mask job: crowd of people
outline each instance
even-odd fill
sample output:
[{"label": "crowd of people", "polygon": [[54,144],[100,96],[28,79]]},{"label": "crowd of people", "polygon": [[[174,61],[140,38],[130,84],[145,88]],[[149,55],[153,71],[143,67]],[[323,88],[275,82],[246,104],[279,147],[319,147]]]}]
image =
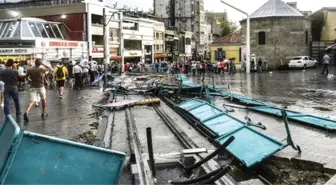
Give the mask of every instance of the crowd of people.
[{"label": "crowd of people", "polygon": [[33,106],[39,107],[41,101],[42,109],[42,113],[41,118],[44,119],[48,117],[46,110],[46,86],[48,82],[55,81],[57,85],[58,98],[63,98],[66,81],[72,81],[74,78],[74,87],[81,89],[84,84],[91,84],[98,75],[103,72],[102,67],[95,62],[81,61],[83,62],[70,63],[66,65],[61,61],[53,68],[51,64],[45,62],[41,59],[36,59],[33,65],[27,65],[16,63],[11,58],[5,63],[0,61],[0,103],[4,110],[5,117],[10,114],[9,104],[11,99],[13,99],[16,110],[16,116],[19,117],[22,115],[19,97],[19,91],[25,88],[26,82],[30,83],[29,97],[29,101],[23,115],[24,121],[29,121],[29,112]]}]

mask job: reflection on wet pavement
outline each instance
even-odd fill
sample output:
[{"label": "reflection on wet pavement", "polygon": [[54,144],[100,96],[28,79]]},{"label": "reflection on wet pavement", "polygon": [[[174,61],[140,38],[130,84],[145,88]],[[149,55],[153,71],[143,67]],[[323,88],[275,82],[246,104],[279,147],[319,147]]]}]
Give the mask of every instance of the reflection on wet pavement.
[{"label": "reflection on wet pavement", "polygon": [[[336,119],[335,110],[336,100],[336,79],[328,79],[326,75],[320,75],[320,69],[309,69],[305,71],[301,70],[279,71],[270,73],[270,72],[259,74],[253,74],[247,75],[243,73],[239,73],[231,76],[226,74],[224,75],[219,75],[215,76],[215,80],[216,84],[226,85],[230,85],[232,92],[243,94],[256,99],[280,105],[287,105],[288,109],[318,116]],[[212,79],[208,77],[204,79],[206,84],[212,85]],[[191,77],[195,83],[200,83],[200,77]],[[331,72],[336,73],[336,68],[332,68]],[[227,92],[227,89],[222,90]]]},{"label": "reflection on wet pavement", "polygon": [[[41,107],[36,108],[32,108],[29,114],[30,119],[29,123],[24,123],[21,117],[20,122],[20,126],[23,126],[26,130],[38,133],[47,135],[54,136],[66,139],[70,139],[90,129],[90,124],[96,121],[95,115],[93,113],[92,104],[101,100],[103,96],[103,92],[98,89],[89,89],[85,90],[78,91],[74,90],[66,90],[63,99],[58,98],[57,94],[55,90],[47,90],[47,112],[49,115],[46,120],[41,120],[41,114],[42,112]],[[20,102],[23,113],[29,100],[29,95],[28,91],[26,92],[20,92]],[[13,103],[11,103],[11,113],[15,115],[15,109]],[[3,110],[1,110],[0,116],[0,120],[4,120]]]}]

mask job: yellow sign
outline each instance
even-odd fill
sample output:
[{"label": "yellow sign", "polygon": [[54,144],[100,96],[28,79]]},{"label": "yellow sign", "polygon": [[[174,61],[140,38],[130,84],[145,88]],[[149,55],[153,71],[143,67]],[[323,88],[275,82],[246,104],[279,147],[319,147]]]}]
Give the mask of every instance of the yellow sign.
[{"label": "yellow sign", "polygon": [[129,55],[132,56],[137,56],[139,54],[136,52],[129,52]]}]

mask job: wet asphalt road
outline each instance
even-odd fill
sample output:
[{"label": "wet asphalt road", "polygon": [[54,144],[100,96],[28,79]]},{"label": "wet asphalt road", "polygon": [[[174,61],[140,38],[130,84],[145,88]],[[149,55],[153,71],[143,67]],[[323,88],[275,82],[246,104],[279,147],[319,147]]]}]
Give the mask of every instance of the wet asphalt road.
[{"label": "wet asphalt road", "polygon": [[[216,84],[226,85],[230,84],[232,92],[249,96],[259,100],[273,103],[277,106],[284,105],[290,110],[336,120],[335,97],[336,99],[336,78],[327,78],[327,75],[320,75],[321,69],[309,69],[305,71],[301,70],[277,71],[272,74],[268,73],[246,75],[241,73],[233,75],[215,76]],[[336,170],[336,157],[334,154],[336,150],[336,133],[331,131],[330,132],[307,125],[301,124],[293,121],[289,121],[289,125],[294,143],[301,147],[302,153],[300,154],[289,146],[275,155],[279,157],[291,159],[293,158],[302,160],[315,162],[323,165],[327,169]],[[235,112],[229,114],[243,121],[245,116],[249,116],[254,122],[260,122],[268,128],[264,131],[259,129],[256,129],[285,144],[287,135],[283,120],[280,118],[247,110],[234,108]],[[215,106],[223,110],[223,103],[229,103],[222,98],[218,97],[213,99]],[[208,76],[204,82],[212,85],[212,79]],[[190,77],[196,82],[200,82],[200,77]],[[331,74],[336,74],[336,68],[331,68]],[[226,88],[222,91],[228,91]]]},{"label": "wet asphalt road", "polygon": [[[308,69],[304,71],[300,70],[276,71],[271,73],[269,72],[265,72],[260,74],[254,73],[256,74],[247,75],[243,73],[238,73],[234,75],[216,75],[215,78],[216,84],[225,86],[230,85],[232,92],[243,94],[253,98],[268,102],[271,102],[275,104],[288,106],[288,109],[314,115],[336,119],[336,108],[335,110],[336,102],[336,77],[328,80],[327,75],[321,75],[321,69]],[[212,79],[208,77],[204,79],[206,84],[212,85]],[[200,83],[200,77],[191,77],[194,82]],[[330,73],[336,75],[336,68],[331,68]],[[227,89],[222,90],[227,92]]]},{"label": "wet asphalt road", "polygon": [[[76,90],[66,89],[63,99],[58,98],[56,90],[52,89],[47,89],[47,112],[49,115],[45,121],[41,119],[42,108],[40,107],[37,108],[33,107],[29,114],[30,121],[28,123],[23,121],[22,116],[19,121],[17,118],[17,120],[21,127],[25,127],[25,130],[38,133],[47,135],[54,136],[66,139],[71,139],[76,136],[90,129],[90,124],[97,121],[92,108],[92,104],[97,102],[103,98],[103,92],[97,88],[95,89],[89,89],[78,91]],[[20,99],[21,109],[23,113],[29,100],[29,92],[28,87],[26,91],[20,92]],[[15,110],[13,101],[11,104],[11,113],[15,116]],[[4,119],[3,111],[1,108],[0,120]]]}]

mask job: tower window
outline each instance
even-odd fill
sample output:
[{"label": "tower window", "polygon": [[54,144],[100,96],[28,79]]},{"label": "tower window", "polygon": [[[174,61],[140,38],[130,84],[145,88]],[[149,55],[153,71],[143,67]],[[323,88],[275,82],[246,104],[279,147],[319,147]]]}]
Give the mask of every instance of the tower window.
[{"label": "tower window", "polygon": [[258,44],[261,45],[265,45],[266,43],[266,32],[259,32],[258,35]]}]

